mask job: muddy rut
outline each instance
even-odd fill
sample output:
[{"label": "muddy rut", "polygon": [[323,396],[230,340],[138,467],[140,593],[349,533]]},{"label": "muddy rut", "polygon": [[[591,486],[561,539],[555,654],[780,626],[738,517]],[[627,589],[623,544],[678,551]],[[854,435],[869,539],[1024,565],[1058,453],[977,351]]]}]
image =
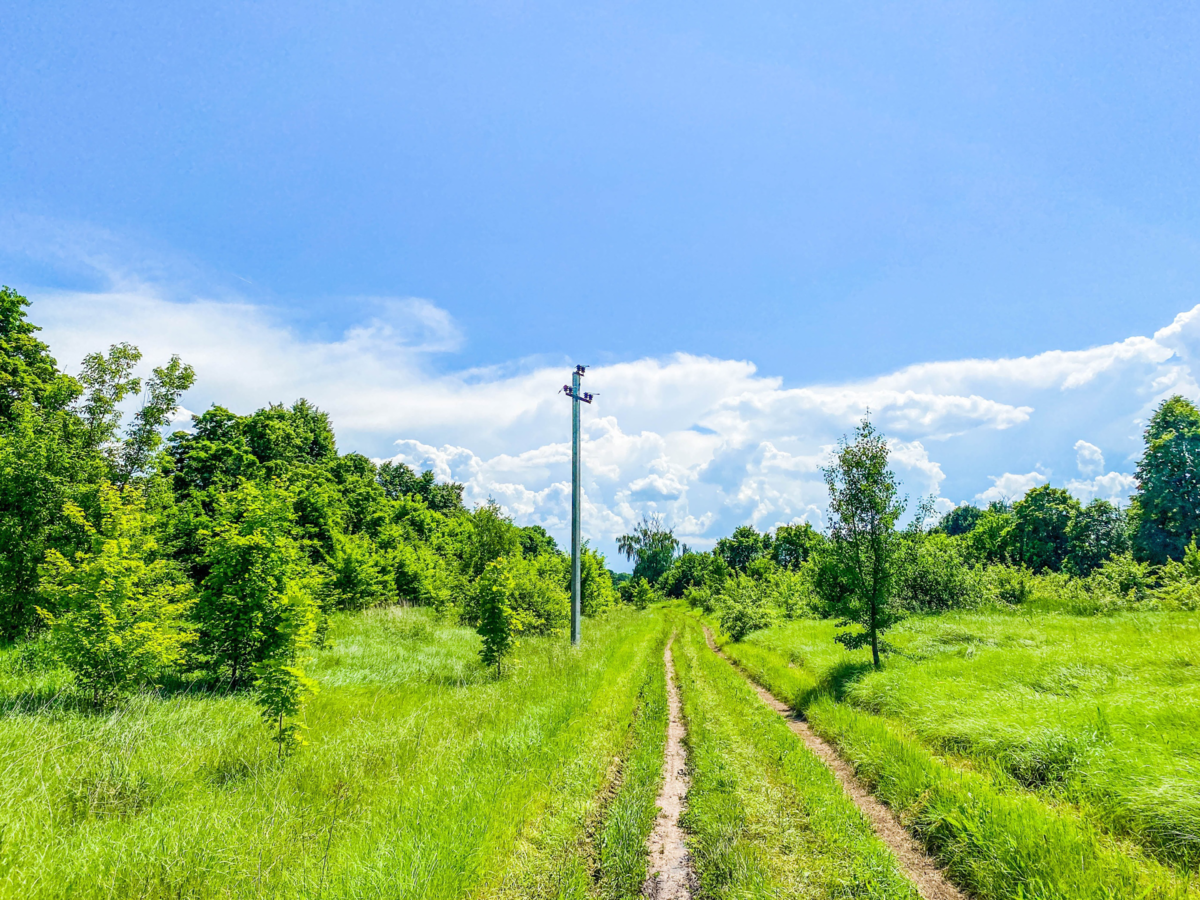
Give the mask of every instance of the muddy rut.
[{"label": "muddy rut", "polygon": [[[767,691],[747,678],[764,703],[785,717],[790,729],[800,737],[808,748],[833,772],[846,793],[868,820],[876,834],[895,855],[903,872],[913,883],[923,900],[965,900],[965,895],[949,882],[935,860],[926,853],[902,825],[892,811],[873,796],[857,778],[852,767],[838,755],[833,746],[815,734],[807,723],[793,715],[792,710]],[[706,626],[704,635],[711,650],[737,668],[736,664],[716,647],[710,630]]]},{"label": "muddy rut", "polygon": [[671,650],[669,642],[664,651],[669,712],[668,732],[663,765],[663,783],[657,801],[659,812],[647,846],[649,859],[649,875],[643,887],[643,895],[657,900],[679,900],[692,897],[694,877],[684,841],[684,833],[679,824],[689,786],[686,768],[685,733],[678,690],[675,682]]}]

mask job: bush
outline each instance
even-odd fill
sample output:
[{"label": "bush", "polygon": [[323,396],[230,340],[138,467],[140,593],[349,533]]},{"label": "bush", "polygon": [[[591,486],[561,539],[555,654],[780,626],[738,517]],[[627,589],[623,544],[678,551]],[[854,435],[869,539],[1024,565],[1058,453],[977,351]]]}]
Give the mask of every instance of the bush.
[{"label": "bush", "polygon": [[811,567],[806,563],[797,571],[782,569],[775,572],[763,582],[763,589],[777,609],[788,620],[817,617],[820,606],[820,602],[811,582]]},{"label": "bush", "polygon": [[[613,608],[617,601],[617,592],[613,586],[611,576],[605,564],[605,557],[585,545],[582,549],[580,562],[581,574],[581,599],[582,615],[590,617],[603,615]],[[554,554],[553,558],[567,561],[567,557]],[[570,578],[568,561],[568,583]]]},{"label": "bush", "polygon": [[776,616],[769,589],[761,583],[747,576],[737,574],[727,581],[718,601],[721,628],[733,641],[740,641],[751,632],[768,627],[774,623]]},{"label": "bush", "polygon": [[40,611],[50,630],[51,654],[72,672],[76,682],[89,693],[95,706],[140,686],[152,683],[163,670],[182,664],[186,646],[195,638],[182,621],[192,602],[191,585],[179,582],[170,563],[157,557],[157,546],[147,531],[147,520],[139,500],[125,504],[115,489],[105,484],[100,490],[101,522],[98,528],[91,525],[80,508],[68,503],[63,513],[83,531],[90,545],[69,560],[53,548],[48,551],[41,582],[41,595],[54,612]]},{"label": "bush", "polygon": [[[1150,564],[1136,561],[1129,552],[1108,559],[1093,572],[1086,580],[1090,593],[1140,603],[1148,599],[1156,579],[1154,569]],[[1176,564],[1180,570],[1187,571],[1184,565]],[[1200,563],[1200,553],[1197,553],[1196,563]]]},{"label": "bush", "polygon": [[975,573],[979,583],[983,600],[994,605],[1019,606],[1028,602],[1033,598],[1036,576],[1025,567],[1003,564],[976,567]]},{"label": "bush", "polygon": [[364,535],[348,535],[335,533],[333,540],[333,550],[327,562],[328,574],[328,587],[334,604],[340,610],[359,610],[382,603],[393,602],[398,598],[394,576],[373,542]]},{"label": "bush", "polygon": [[530,634],[547,634],[563,630],[568,626],[570,617],[570,595],[562,585],[559,559],[551,556],[540,556],[527,559],[519,556],[503,557],[490,563],[484,571],[473,587],[473,607],[481,625],[487,610],[484,604],[505,605],[510,609],[515,631]]},{"label": "bush", "polygon": [[502,557],[488,564],[474,585],[473,604],[478,613],[478,632],[482,638],[481,661],[488,666],[496,665],[498,676],[502,670],[503,659],[518,645],[518,634],[544,634],[564,630],[569,622],[570,600],[568,592],[562,587],[560,574],[556,568],[558,557],[544,555],[526,559],[522,557]]},{"label": "bush", "polygon": [[974,571],[967,564],[958,539],[942,534],[935,533],[926,535],[909,535],[905,550],[902,554],[896,584],[896,599],[903,607],[912,611],[934,612],[977,607],[983,594]]}]

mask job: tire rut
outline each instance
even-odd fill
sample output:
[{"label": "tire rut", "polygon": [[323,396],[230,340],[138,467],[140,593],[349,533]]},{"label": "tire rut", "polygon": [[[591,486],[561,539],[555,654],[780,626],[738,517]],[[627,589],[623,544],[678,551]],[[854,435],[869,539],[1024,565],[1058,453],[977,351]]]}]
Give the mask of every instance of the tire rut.
[{"label": "tire rut", "polygon": [[903,872],[914,885],[923,900],[966,900],[967,896],[949,881],[940,866],[917,842],[888,807],[873,796],[857,777],[852,766],[841,757],[833,746],[814,733],[807,723],[796,716],[790,708],[752,680],[727,656],[717,648],[709,627],[704,627],[705,638],[710,649],[733,666],[755,690],[764,703],[784,717],[789,727],[804,743],[834,774],[845,792],[867,819],[875,833],[894,854]]},{"label": "tire rut", "polygon": [[654,900],[690,900],[696,884],[682,829],[679,823],[690,784],[686,768],[685,732],[679,695],[675,680],[671,649],[669,641],[664,651],[669,711],[669,721],[663,768],[663,784],[657,799],[659,813],[647,845],[649,875],[643,886],[643,894]]}]

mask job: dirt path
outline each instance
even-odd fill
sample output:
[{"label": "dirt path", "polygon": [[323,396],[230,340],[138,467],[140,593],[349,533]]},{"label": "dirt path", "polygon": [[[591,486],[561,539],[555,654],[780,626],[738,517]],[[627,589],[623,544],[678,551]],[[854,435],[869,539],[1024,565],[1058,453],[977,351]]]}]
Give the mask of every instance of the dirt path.
[{"label": "dirt path", "polygon": [[663,768],[663,784],[657,800],[659,811],[648,845],[650,875],[643,886],[643,894],[655,900],[686,900],[691,897],[694,878],[679,822],[689,785],[686,769],[686,755],[683,743],[685,734],[678,691],[675,682],[670,642],[664,651],[669,709],[669,721]]},{"label": "dirt path", "polygon": [[[840,757],[834,747],[815,734],[805,721],[794,716],[791,709],[767,691],[747,678],[765,704],[784,716],[791,730],[799,736],[810,750],[830,768],[841,784],[845,792],[867,818],[876,834],[894,854],[907,877],[913,882],[923,900],[965,900],[965,895],[949,882],[934,859],[925,852],[901,824],[892,811],[873,796],[857,778],[852,767]],[[736,664],[715,646],[711,631],[705,626],[705,636],[711,650],[738,668]]]}]

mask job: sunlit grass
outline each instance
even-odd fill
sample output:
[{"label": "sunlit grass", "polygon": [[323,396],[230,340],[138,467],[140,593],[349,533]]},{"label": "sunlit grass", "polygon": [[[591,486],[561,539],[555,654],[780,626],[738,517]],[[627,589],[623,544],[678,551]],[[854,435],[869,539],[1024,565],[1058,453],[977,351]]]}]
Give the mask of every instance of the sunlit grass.
[{"label": "sunlit grass", "polygon": [[899,871],[894,858],[878,839],[823,763],[813,756],[777,713],[766,707],[738,672],[707,649],[699,624],[686,616],[677,616],[681,633],[673,649],[688,730],[689,768],[693,779],[684,824],[691,833],[689,844],[704,897],[916,898],[916,892]]},{"label": "sunlit grass", "polygon": [[[662,666],[663,622],[653,614],[622,612],[588,625],[583,651],[573,651],[561,637],[525,641],[511,675],[498,683],[477,662],[478,639],[470,630],[437,624],[419,611],[387,610],[337,618],[331,647],[312,666],[323,687],[305,714],[310,744],[279,765],[250,696],[209,694],[194,690],[137,697],[113,712],[96,715],[74,702],[59,673],[36,674],[12,649],[0,657],[0,766],[5,790],[0,799],[0,897],[330,897],[587,896],[596,889],[595,849],[588,837],[615,761],[630,744],[630,725]],[[612,839],[638,845],[646,835],[629,833]]]},{"label": "sunlit grass", "polygon": [[[756,679],[806,712],[815,728],[837,742],[890,803],[901,809],[982,896],[1008,896],[1016,883],[1065,885],[1054,896],[1154,895],[1171,896],[1181,882],[1131,847],[1122,848],[1104,834],[1134,840],[1145,851],[1187,872],[1195,869],[1200,848],[1200,711],[1200,618],[1194,614],[1136,613],[1105,618],[977,612],[911,619],[890,636],[897,649],[880,672],[871,671],[866,653],[849,653],[832,642],[832,622],[790,622],[726,648]],[[975,771],[961,773],[960,759]]]}]

